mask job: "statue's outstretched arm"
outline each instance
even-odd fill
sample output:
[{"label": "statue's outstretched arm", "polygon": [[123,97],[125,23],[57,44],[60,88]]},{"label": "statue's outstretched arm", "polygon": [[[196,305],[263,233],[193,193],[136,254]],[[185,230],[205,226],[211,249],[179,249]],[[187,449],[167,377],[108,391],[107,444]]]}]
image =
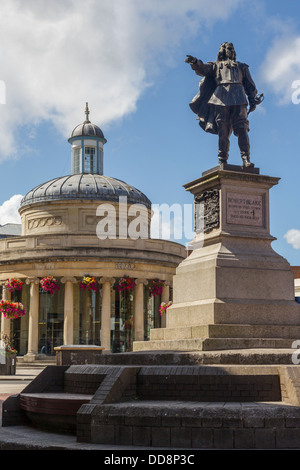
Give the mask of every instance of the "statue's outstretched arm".
[{"label": "statue's outstretched arm", "polygon": [[204,76],[211,74],[212,74],[213,70],[213,63],[203,63],[201,60],[194,57],[190,55],[187,55],[187,57],[185,60],[185,62],[190,64],[192,69],[199,75]]}]

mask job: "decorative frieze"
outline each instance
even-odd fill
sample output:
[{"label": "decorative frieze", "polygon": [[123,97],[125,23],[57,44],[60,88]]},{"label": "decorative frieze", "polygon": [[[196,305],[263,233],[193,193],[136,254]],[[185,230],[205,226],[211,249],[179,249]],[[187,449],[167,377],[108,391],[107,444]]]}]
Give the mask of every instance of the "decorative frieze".
[{"label": "decorative frieze", "polygon": [[50,217],[41,217],[28,220],[28,221],[27,225],[29,230],[37,228],[47,227],[61,225],[62,223],[62,217],[58,216],[54,216]]},{"label": "decorative frieze", "polygon": [[218,188],[211,190],[207,190],[203,192],[199,195],[195,197],[195,230],[196,234],[203,233],[201,232],[207,233],[214,229],[219,228],[220,222],[220,215],[219,192]]},{"label": "decorative frieze", "polygon": [[129,270],[134,269],[136,268],[136,264],[134,263],[119,262],[115,263],[115,269]]}]

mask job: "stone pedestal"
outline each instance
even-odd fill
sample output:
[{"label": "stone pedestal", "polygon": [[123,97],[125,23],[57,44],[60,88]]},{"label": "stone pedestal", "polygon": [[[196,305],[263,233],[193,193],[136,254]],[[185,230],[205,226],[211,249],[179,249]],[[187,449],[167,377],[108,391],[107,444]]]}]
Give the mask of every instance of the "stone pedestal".
[{"label": "stone pedestal", "polygon": [[269,189],[278,184],[279,178],[261,175],[258,169],[243,170],[240,166],[224,165],[203,173],[202,177],[185,185],[185,189],[193,194],[195,205],[195,237],[192,243],[193,251],[178,267],[173,280],[173,304],[168,310],[166,328],[151,330],[150,343],[134,342],[134,350],[160,349],[199,350],[261,348],[291,348],[292,342],[300,337],[300,305],[295,302],[293,274],[287,261],[273,250],[271,243],[276,239],[270,235],[269,224]]},{"label": "stone pedestal", "polygon": [[3,363],[0,362],[0,375],[15,375],[16,373],[16,365],[17,359],[15,354],[9,354],[11,355],[7,355],[5,359],[5,362]]},{"label": "stone pedestal", "polygon": [[98,364],[99,360],[99,355],[101,355],[104,348],[99,346],[93,345],[64,345],[53,348],[56,352],[56,364],[61,366],[66,365]]}]

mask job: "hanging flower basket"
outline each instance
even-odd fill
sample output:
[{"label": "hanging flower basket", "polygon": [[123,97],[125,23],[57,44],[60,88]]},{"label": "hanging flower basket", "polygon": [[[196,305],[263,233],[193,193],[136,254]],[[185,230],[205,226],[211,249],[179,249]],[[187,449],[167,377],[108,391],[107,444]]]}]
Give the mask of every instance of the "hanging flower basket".
[{"label": "hanging flower basket", "polygon": [[119,282],[116,286],[117,291],[119,292],[126,291],[133,292],[136,286],[135,280],[132,278],[127,277],[125,276],[119,280]]},{"label": "hanging flower basket", "polygon": [[52,295],[58,292],[59,292],[60,288],[59,282],[52,276],[48,276],[42,279],[41,278],[40,284],[43,291],[51,294]]},{"label": "hanging flower basket", "polygon": [[150,282],[150,295],[153,296],[161,295],[165,281],[157,279],[155,279]]},{"label": "hanging flower basket", "polygon": [[5,300],[1,300],[0,303],[0,313],[2,313],[5,318],[10,319],[16,319],[21,317],[25,315],[25,310],[23,304],[18,302],[13,302]]},{"label": "hanging flower basket", "polygon": [[20,291],[22,290],[23,283],[21,280],[14,278],[13,278],[9,280],[6,287],[9,292]]},{"label": "hanging flower basket", "polygon": [[167,309],[172,305],[172,302],[170,301],[166,303],[164,302],[162,302],[159,308],[159,312],[161,316],[166,313]]},{"label": "hanging flower basket", "polygon": [[99,290],[99,286],[95,278],[93,277],[88,276],[84,276],[82,281],[80,284],[80,289],[83,290],[94,291],[95,293]]}]

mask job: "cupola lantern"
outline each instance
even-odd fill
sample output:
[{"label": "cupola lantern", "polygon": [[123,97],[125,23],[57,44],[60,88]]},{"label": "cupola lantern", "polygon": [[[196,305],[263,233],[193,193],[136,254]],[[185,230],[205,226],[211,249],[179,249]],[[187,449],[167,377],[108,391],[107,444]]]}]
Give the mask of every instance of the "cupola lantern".
[{"label": "cupola lantern", "polygon": [[75,127],[68,141],[72,144],[72,174],[78,174],[82,173],[87,174],[96,174],[103,175],[103,145],[107,142],[101,129],[97,126],[91,123],[89,116],[90,113],[88,103],[86,103],[85,114],[86,117],[83,123]]}]

